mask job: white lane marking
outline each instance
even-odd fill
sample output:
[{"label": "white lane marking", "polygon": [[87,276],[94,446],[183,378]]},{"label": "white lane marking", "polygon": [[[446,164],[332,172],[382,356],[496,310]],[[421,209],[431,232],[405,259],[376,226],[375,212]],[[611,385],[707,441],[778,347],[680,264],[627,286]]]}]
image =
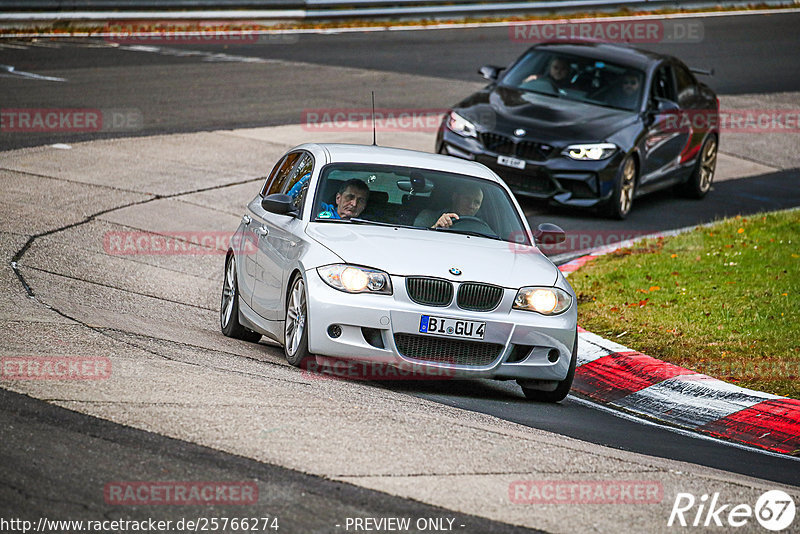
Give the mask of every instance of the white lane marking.
[{"label": "white lane marking", "polygon": [[33,40],[28,43],[29,46],[45,48],[61,48],[61,43],[57,42],[48,42],[36,40]]},{"label": "white lane marking", "polygon": [[27,72],[23,71],[17,71],[14,66],[8,65],[0,65],[0,75],[3,75],[2,72],[6,72],[5,76],[13,76],[34,79],[46,81],[66,82],[67,80],[63,78],[47,76]]},{"label": "white lane marking", "polygon": [[155,53],[166,56],[181,57],[197,57],[209,62],[234,62],[257,63],[283,63],[283,60],[271,60],[257,57],[243,56],[194,50],[184,50],[172,48],[146,45],[120,45],[118,49],[138,52]]},{"label": "white lane marking", "polygon": [[0,42],[0,48],[7,49],[15,49],[26,50],[29,48],[26,46],[17,44],[7,43]]},{"label": "white lane marking", "polygon": [[59,143],[50,145],[52,148],[64,150],[68,150],[72,148],[71,145]]},{"label": "white lane marking", "polygon": [[708,435],[663,424],[650,420],[644,419],[639,415],[635,415],[624,412],[620,410],[577,397],[569,394],[568,399],[584,406],[602,411],[623,419],[640,424],[655,427],[688,437],[710,441],[735,448],[758,453],[778,458],[800,461],[800,457],[792,456],[783,453],[779,453],[746,445],[741,443],[724,440]]}]

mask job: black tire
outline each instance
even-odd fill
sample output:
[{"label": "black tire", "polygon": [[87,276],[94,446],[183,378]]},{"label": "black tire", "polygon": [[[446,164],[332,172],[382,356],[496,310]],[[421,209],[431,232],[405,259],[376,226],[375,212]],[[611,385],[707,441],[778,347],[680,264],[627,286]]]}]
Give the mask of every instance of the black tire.
[{"label": "black tire", "polygon": [[287,362],[296,367],[302,367],[306,359],[313,357],[308,350],[308,322],[307,299],[303,277],[299,274],[292,280],[287,297],[284,334],[284,351]]},{"label": "black tire", "polygon": [[569,369],[566,378],[559,382],[555,390],[551,391],[544,391],[520,386],[526,398],[533,401],[554,403],[563,400],[569,394],[574,378],[577,360],[578,335],[576,329],[575,340],[573,350],[571,357]]},{"label": "black tire", "polygon": [[251,342],[257,342],[262,338],[261,334],[252,331],[242,326],[239,322],[239,307],[238,302],[239,294],[234,255],[230,254],[226,259],[224,276],[220,308],[220,323],[221,331],[225,336]]},{"label": "black tire", "polygon": [[605,210],[606,215],[612,218],[622,220],[626,218],[630,212],[633,202],[638,172],[635,159],[632,155],[628,155],[623,161],[619,168],[612,197],[610,198]]},{"label": "black tire", "polygon": [[715,172],[718,150],[718,145],[716,135],[710,135],[703,143],[694,168],[692,174],[686,182],[678,186],[678,192],[684,196],[697,199],[703,198],[710,190],[712,185]]}]

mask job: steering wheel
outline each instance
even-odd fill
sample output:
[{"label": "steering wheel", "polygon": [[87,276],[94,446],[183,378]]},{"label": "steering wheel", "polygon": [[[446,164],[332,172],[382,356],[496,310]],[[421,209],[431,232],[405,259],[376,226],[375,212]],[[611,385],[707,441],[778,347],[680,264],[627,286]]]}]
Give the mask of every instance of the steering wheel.
[{"label": "steering wheel", "polygon": [[461,216],[457,219],[452,219],[452,228],[458,226],[460,230],[479,232],[494,237],[498,237],[492,228],[484,221],[481,218],[473,216]]}]

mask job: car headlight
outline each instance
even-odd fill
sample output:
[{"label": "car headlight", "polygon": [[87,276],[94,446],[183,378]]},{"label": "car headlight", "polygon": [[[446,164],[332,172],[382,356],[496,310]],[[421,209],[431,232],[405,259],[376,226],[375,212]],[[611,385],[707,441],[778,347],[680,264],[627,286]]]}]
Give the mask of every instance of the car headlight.
[{"label": "car headlight", "polygon": [[575,160],[601,160],[606,159],[616,152],[617,146],[611,143],[596,143],[594,144],[578,144],[568,146],[562,153],[568,157]]},{"label": "car headlight", "polygon": [[450,112],[447,124],[449,128],[454,132],[465,137],[477,137],[477,132],[474,124],[458,114],[454,112]]},{"label": "car headlight", "polygon": [[341,264],[336,264],[317,268],[318,273],[325,283],[338,290],[350,293],[361,293],[392,294],[392,288],[389,275],[382,271],[356,266]]},{"label": "car headlight", "polygon": [[524,287],[519,290],[515,298],[513,308],[522,310],[533,311],[545,315],[554,315],[562,313],[570,307],[572,300],[570,294],[563,290],[558,288],[548,287]]}]

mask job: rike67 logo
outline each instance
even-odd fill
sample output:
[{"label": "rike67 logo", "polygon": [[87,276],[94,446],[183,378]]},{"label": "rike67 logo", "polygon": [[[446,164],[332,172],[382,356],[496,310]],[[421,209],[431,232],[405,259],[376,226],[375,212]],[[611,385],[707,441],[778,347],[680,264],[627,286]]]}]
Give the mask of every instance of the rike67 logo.
[{"label": "rike67 logo", "polygon": [[737,528],[752,524],[753,517],[765,529],[775,532],[785,530],[793,523],[796,511],[795,502],[789,494],[780,490],[770,490],[760,496],[754,506],[744,503],[734,504],[721,501],[719,493],[703,494],[699,499],[690,493],[677,493],[667,524],[670,527],[674,526],[687,527],[720,527]]}]

